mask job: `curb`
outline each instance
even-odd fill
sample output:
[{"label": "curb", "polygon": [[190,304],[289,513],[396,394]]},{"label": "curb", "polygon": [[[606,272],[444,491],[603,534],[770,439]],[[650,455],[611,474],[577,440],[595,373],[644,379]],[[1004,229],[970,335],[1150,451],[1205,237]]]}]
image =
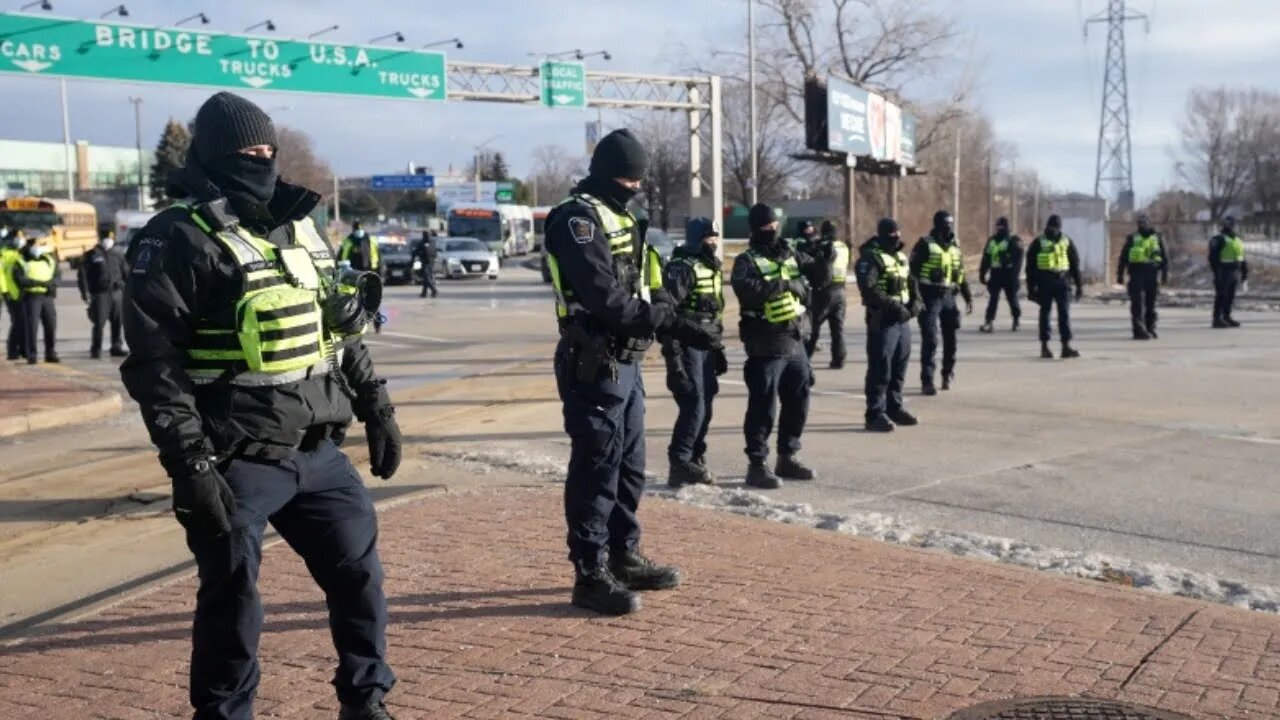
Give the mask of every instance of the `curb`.
[{"label": "curb", "polygon": [[121,395],[116,392],[110,392],[86,403],[76,406],[50,409],[12,417],[0,418],[0,437],[10,437],[35,431],[98,420],[120,413],[123,407]]}]

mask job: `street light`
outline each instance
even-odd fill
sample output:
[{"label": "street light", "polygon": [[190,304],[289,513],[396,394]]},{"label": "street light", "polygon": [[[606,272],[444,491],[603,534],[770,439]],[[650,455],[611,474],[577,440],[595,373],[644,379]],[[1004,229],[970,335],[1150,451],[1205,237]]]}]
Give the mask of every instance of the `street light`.
[{"label": "street light", "polygon": [[105,18],[111,15],[116,15],[120,17],[128,17],[129,13],[127,8],[123,3],[108,10],[100,15],[100,19]]},{"label": "street light", "polygon": [[29,8],[37,6],[44,11],[51,11],[53,8],[52,4],[47,0],[35,0],[37,1],[28,3],[20,8],[20,12],[26,10]]},{"label": "street light", "polygon": [[369,45],[388,38],[394,38],[397,43],[401,43],[405,42],[405,37],[401,32],[397,31],[376,37],[368,41]]},{"label": "street light", "polygon": [[174,27],[178,27],[187,22],[198,19],[202,25],[207,25],[210,21],[204,12],[200,12],[196,14],[177,21],[174,25]]},{"label": "street light", "polygon": [[475,151],[474,160],[474,196],[476,202],[480,202],[481,174],[481,151],[494,141],[502,137],[502,135],[498,134],[473,147]]},{"label": "street light", "polygon": [[270,18],[264,21],[257,23],[246,28],[243,32],[249,32],[261,27],[265,27],[268,32],[273,32],[277,29],[274,23]]},{"label": "street light", "polygon": [[455,38],[454,38],[428,43],[420,47],[419,49],[426,49],[443,45],[454,44],[456,49],[463,49],[464,45],[460,38]]},{"label": "street light", "polygon": [[335,24],[333,25],[311,33],[307,35],[307,39],[311,39],[323,34],[325,34],[339,29],[339,25]]},{"label": "street light", "polygon": [[548,59],[572,57],[576,60],[581,61],[589,57],[600,56],[606,61],[611,60],[611,54],[606,50],[595,51],[586,53],[580,49],[548,54],[532,53],[527,53],[531,56],[541,57]]},{"label": "street light", "polygon": [[139,97],[128,97],[129,102],[134,105],[135,116],[136,144],[138,166],[137,173],[137,199],[139,211],[145,211],[144,166],[142,143],[141,118],[141,107],[143,100]]}]

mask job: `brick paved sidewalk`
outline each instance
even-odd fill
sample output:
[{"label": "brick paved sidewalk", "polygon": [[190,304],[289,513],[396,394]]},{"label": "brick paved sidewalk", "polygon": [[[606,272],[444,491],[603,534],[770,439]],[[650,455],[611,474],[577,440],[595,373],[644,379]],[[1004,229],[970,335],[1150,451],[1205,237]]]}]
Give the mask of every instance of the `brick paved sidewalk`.
[{"label": "brick paved sidewalk", "polygon": [[50,365],[27,366],[25,362],[6,362],[0,365],[0,437],[16,435],[25,432],[96,420],[120,412],[122,399],[118,392],[104,390],[88,382],[81,373],[64,366]]},{"label": "brick paved sidewalk", "polygon": [[[1203,718],[1274,718],[1280,715],[1280,618],[962,559],[652,500],[643,509],[651,555],[683,565],[687,584],[675,592],[648,595],[641,614],[605,620],[571,608],[557,489],[435,496],[383,512],[383,549],[392,608],[391,659],[401,681],[391,698],[400,718],[938,718],[977,701],[1012,695],[1085,694],[1158,706]],[[186,716],[184,681],[194,581],[185,579],[0,650],[0,718],[177,718]],[[258,717],[304,719],[337,717],[331,688],[332,654],[320,596],[287,546],[277,545],[267,551],[262,576],[269,623],[262,642],[263,678]]]}]

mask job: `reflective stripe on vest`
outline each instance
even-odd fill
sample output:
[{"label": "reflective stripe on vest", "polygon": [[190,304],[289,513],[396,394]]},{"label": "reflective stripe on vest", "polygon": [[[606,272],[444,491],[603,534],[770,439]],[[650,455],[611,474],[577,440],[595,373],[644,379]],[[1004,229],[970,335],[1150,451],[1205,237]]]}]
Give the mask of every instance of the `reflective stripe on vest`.
[{"label": "reflective stripe on vest", "polygon": [[901,251],[890,253],[877,246],[873,246],[873,254],[881,269],[877,282],[877,288],[886,295],[898,300],[905,305],[910,302],[910,292],[909,277],[910,271],[908,257]]},{"label": "reflective stripe on vest", "polygon": [[679,260],[689,267],[694,276],[695,282],[692,290],[681,306],[682,311],[690,315],[722,318],[724,305],[723,286],[723,275],[719,270],[695,257],[684,257]]},{"label": "reflective stripe on vest", "polygon": [[850,250],[848,245],[842,241],[834,241],[833,246],[834,250],[832,264],[833,263],[832,282],[836,284],[845,284],[847,281],[847,273],[850,261]]},{"label": "reflective stripe on vest", "polygon": [[1239,236],[1225,236],[1220,250],[1219,257],[1220,262],[1229,263],[1237,263],[1243,261],[1245,256],[1244,242]]},{"label": "reflective stripe on vest", "polygon": [[945,248],[931,237],[926,239],[929,255],[921,267],[919,280],[921,284],[945,287],[952,287],[963,279],[963,259],[958,247],[955,243]]},{"label": "reflective stripe on vest", "polygon": [[[766,300],[762,311],[745,309],[741,312],[744,317],[762,318],[770,324],[779,324],[786,323],[799,317],[805,313],[805,307],[794,293],[787,290]],[[800,277],[799,267],[794,255],[787,258],[782,264],[758,254],[753,250],[749,250],[745,253],[753,262],[765,281],[796,279]]]},{"label": "reflective stripe on vest", "polygon": [[21,290],[14,276],[14,271],[21,262],[21,253],[17,250],[10,247],[0,251],[0,287],[4,288],[0,294],[12,301],[20,300]]},{"label": "reflective stripe on vest", "polygon": [[1129,264],[1158,264],[1162,262],[1162,256],[1160,250],[1160,243],[1158,234],[1153,234],[1149,236],[1135,235],[1129,252],[1128,259]]},{"label": "reflective stripe on vest", "polygon": [[[603,202],[588,194],[576,194],[562,201],[558,206],[577,202],[585,205],[591,209],[594,217],[609,243],[615,272],[620,282],[629,282],[631,295],[648,302],[651,296],[651,290],[661,288],[661,258],[652,247],[646,246],[644,268],[635,268],[633,240],[635,221],[629,212],[616,213]],[[587,314],[586,309],[575,299],[573,290],[564,283],[556,257],[548,250],[547,263],[556,300],[556,317],[562,320],[576,314]],[[622,277],[623,271],[630,277]]]},{"label": "reflective stripe on vest", "polygon": [[1069,238],[1063,234],[1056,242],[1043,236],[1038,239],[1038,252],[1036,258],[1036,266],[1038,270],[1054,272],[1067,272],[1070,268],[1068,249],[1070,244]]},{"label": "reflective stripe on vest", "polygon": [[198,324],[189,353],[187,372],[197,384],[207,384],[226,376],[231,384],[243,386],[270,386],[296,382],[310,376],[327,372],[336,352],[332,341],[323,330],[319,301],[335,286],[335,262],[326,242],[320,236],[309,219],[293,222],[295,246],[280,248],[242,228],[214,231],[195,213],[192,219],[236,260],[243,278],[242,294],[236,303],[234,327],[219,327],[207,321]]},{"label": "reflective stripe on vest", "polygon": [[[53,281],[57,271],[57,261],[49,254],[27,261],[23,267],[28,280],[40,283],[49,283]],[[49,292],[48,287],[30,287],[25,289],[26,293],[34,295],[43,295]]]},{"label": "reflective stripe on vest", "polygon": [[986,254],[990,259],[990,268],[995,269],[1001,269],[1005,268],[1008,258],[1009,242],[1008,238],[1001,239],[996,237],[993,237],[988,240],[988,244],[986,250]]}]

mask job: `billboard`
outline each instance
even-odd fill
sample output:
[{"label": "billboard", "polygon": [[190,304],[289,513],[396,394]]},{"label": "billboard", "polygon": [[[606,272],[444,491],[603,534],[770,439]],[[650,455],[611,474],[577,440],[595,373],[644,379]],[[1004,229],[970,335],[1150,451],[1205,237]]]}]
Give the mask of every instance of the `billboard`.
[{"label": "billboard", "polygon": [[827,122],[828,128],[827,149],[836,152],[843,152],[859,156],[871,156],[872,149],[868,126],[869,104],[869,92],[850,83],[831,77],[827,84]]},{"label": "billboard", "polygon": [[[807,144],[814,149],[838,152],[911,166],[915,165],[915,119],[902,111],[901,107],[876,93],[868,91],[842,79],[831,77],[823,89],[818,82],[806,86],[806,122]],[[825,104],[825,117],[817,119],[816,114]],[[825,98],[820,98],[819,93],[825,93]]]},{"label": "billboard", "polygon": [[916,165],[916,119],[912,116],[904,114],[901,117],[901,126],[899,152],[899,164],[910,167]]}]

